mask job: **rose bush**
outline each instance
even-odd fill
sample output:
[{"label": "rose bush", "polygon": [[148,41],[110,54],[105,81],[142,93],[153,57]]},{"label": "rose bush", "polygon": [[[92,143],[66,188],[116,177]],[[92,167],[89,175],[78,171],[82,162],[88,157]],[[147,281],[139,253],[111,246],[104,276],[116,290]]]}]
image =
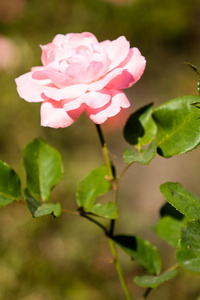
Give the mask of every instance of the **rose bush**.
[{"label": "rose bush", "polygon": [[131,48],[129,43],[123,35],[114,41],[107,40],[99,43],[97,39],[93,34],[86,32],[81,33],[72,33],[64,35],[60,34],[56,35],[52,42],[42,47],[42,54],[41,58],[43,66],[37,67],[33,67],[31,71],[21,76],[16,79],[17,89],[20,96],[28,102],[42,102],[41,109],[41,125],[57,128],[70,126],[84,111],[94,123],[100,124],[119,113],[122,108],[126,108],[131,105],[122,90],[131,86],[140,78],[144,71],[146,63],[145,59],[137,48]]}]

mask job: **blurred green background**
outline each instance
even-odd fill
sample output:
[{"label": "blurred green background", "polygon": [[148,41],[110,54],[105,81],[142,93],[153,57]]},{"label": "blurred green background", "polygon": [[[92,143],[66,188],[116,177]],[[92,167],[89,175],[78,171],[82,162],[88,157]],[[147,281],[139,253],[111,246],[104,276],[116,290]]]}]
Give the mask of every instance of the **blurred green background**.
[{"label": "blurred green background", "polygon": [[[28,103],[18,97],[14,80],[18,76],[29,71],[32,66],[41,64],[40,59],[41,52],[39,44],[43,45],[51,41],[56,34],[63,33],[89,31],[96,35],[99,41],[106,39],[112,40],[124,34],[133,46],[138,47],[147,60],[147,66],[144,74],[140,81],[126,92],[132,104],[131,109],[121,113],[121,119],[114,118],[103,126],[110,151],[110,155],[119,172],[123,167],[122,154],[127,145],[122,136],[122,127],[130,113],[147,103],[154,102],[156,106],[172,98],[197,93],[197,75],[182,62],[188,61],[200,67],[200,0],[194,0],[129,0],[42,0],[0,0],[0,159],[5,161],[21,175],[24,184],[24,172],[22,166],[22,150],[29,141],[36,137],[41,137],[62,152],[65,172],[62,182],[53,190],[52,201],[61,201],[63,207],[76,210],[75,191],[78,180],[94,168],[104,163],[95,127],[84,114],[73,126],[63,129],[40,128],[40,105]],[[0,299],[5,300],[106,300],[124,300],[114,266],[109,263],[112,259],[106,238],[98,228],[79,217],[62,213],[60,218],[54,219],[50,216],[39,219],[33,219],[25,206],[14,204],[0,210]],[[159,191],[159,185],[166,181],[178,181],[192,192],[200,195],[199,174],[200,148],[189,153],[168,159],[158,157],[148,166],[134,165],[124,177],[118,197],[120,213],[116,228],[117,233],[136,234],[151,241],[159,248],[163,261],[163,270],[174,263],[174,251],[155,236],[151,229],[158,219],[158,210],[165,203]],[[181,271],[178,277],[149,294],[149,300],[167,300],[171,299],[196,300],[200,294],[200,276]],[[131,291],[139,299],[144,292],[133,284],[132,279],[137,274],[143,274],[141,268],[119,251],[120,258]]]}]

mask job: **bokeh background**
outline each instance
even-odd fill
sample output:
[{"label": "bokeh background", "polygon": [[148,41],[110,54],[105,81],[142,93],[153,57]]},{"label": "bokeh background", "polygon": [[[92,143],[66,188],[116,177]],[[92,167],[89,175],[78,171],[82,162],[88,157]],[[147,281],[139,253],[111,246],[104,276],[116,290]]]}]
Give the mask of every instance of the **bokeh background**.
[{"label": "bokeh background", "polygon": [[[75,191],[78,181],[94,168],[104,163],[95,127],[84,114],[72,127],[61,129],[41,128],[40,123],[40,104],[30,104],[19,98],[16,89],[14,78],[30,70],[33,65],[40,65],[40,44],[45,44],[51,41],[56,34],[62,33],[90,31],[96,35],[99,41],[106,39],[112,40],[124,34],[133,46],[138,47],[147,60],[147,66],[144,74],[140,81],[126,92],[132,104],[130,109],[122,112],[119,116],[105,123],[103,127],[113,163],[117,166],[118,173],[123,168],[122,153],[128,145],[123,139],[122,128],[129,114],[145,104],[155,102],[155,107],[168,100],[183,95],[197,94],[197,75],[182,62],[188,61],[200,67],[200,0],[194,0],[79,0],[0,0],[0,159],[5,161],[19,173],[24,185],[25,177],[22,165],[22,152],[25,145],[35,137],[41,137],[62,152],[65,172],[63,180],[52,193],[52,201],[61,201],[64,208],[76,210]],[[86,220],[73,215],[63,213],[60,218],[54,219],[50,216],[39,219],[33,219],[26,207],[14,204],[0,210],[0,300],[13,300],[121,300],[123,297],[114,266],[110,262],[112,258],[107,241],[100,230]],[[158,247],[163,260],[163,270],[174,263],[174,250],[158,239],[151,229],[158,219],[158,211],[165,201],[159,191],[159,185],[167,181],[178,181],[192,192],[200,195],[199,175],[200,148],[189,153],[168,159],[157,156],[149,166],[135,165],[127,173],[122,180],[118,198],[120,213],[116,228],[117,233],[135,234],[148,239]],[[148,300],[196,300],[200,294],[200,276],[182,271],[178,277],[172,281],[161,286],[150,294]],[[132,281],[136,274],[143,274],[143,270],[119,250],[120,259],[131,291],[135,298],[141,298],[144,291],[134,285]]]}]

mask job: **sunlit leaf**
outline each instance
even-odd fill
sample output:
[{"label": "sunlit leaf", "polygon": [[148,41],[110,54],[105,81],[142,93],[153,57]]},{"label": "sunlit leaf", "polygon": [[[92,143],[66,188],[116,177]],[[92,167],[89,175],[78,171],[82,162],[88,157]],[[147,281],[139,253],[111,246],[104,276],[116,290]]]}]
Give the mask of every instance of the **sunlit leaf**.
[{"label": "sunlit leaf", "polygon": [[21,196],[21,186],[20,179],[17,173],[8,165],[5,162],[1,161],[0,162],[0,207],[6,206],[16,200],[19,200]]},{"label": "sunlit leaf", "polygon": [[144,275],[146,276],[136,276],[134,279],[134,283],[142,287],[147,288],[156,288],[161,284],[175,277],[178,273],[178,272],[177,268],[170,270],[158,276]]},{"label": "sunlit leaf", "polygon": [[191,193],[186,189],[179,183],[169,182],[163,183],[160,187],[161,192],[168,202],[172,205],[183,214],[187,217],[191,219],[196,219],[196,220],[200,219],[200,198],[197,196]]},{"label": "sunlit leaf", "polygon": [[59,203],[54,204],[52,203],[42,203],[35,199],[30,193],[28,189],[27,190],[26,188],[24,193],[27,205],[31,213],[34,218],[40,217],[51,214],[56,217],[58,217],[61,213],[61,207]]},{"label": "sunlit leaf", "polygon": [[152,102],[151,104],[146,105],[138,110],[130,116],[125,126],[124,131],[124,136],[127,142],[131,144],[132,145],[145,145],[151,142],[154,138],[155,137],[157,128],[152,118],[153,106]]},{"label": "sunlit leaf", "polygon": [[102,166],[95,169],[88,175],[82,180],[79,183],[77,189],[76,195],[77,203],[79,207],[89,208],[90,209],[94,203],[97,197],[106,193],[111,189],[111,184],[107,177],[108,177],[108,171],[106,166]]},{"label": "sunlit leaf", "polygon": [[161,260],[160,255],[156,247],[153,245],[148,241],[135,236],[125,235],[117,235],[113,237],[113,239],[117,245],[118,244],[121,249],[133,258],[141,265],[146,269],[148,273],[153,274],[159,274],[161,269]]},{"label": "sunlit leaf", "polygon": [[23,161],[27,177],[27,186],[30,192],[36,197],[40,198],[44,201],[48,200],[52,189],[61,179],[63,174],[62,159],[60,153],[55,149],[42,140],[40,139],[35,139],[25,147],[23,154]]},{"label": "sunlit leaf", "polygon": [[118,217],[118,209],[115,203],[110,202],[106,204],[102,204],[98,203],[94,204],[90,209],[89,207],[84,211],[92,213],[96,215],[104,218],[115,219]]},{"label": "sunlit leaf", "polygon": [[187,223],[185,227],[182,228],[181,233],[181,239],[179,242],[179,246],[178,244],[176,255],[177,261],[181,266],[190,271],[200,273],[200,225],[200,221],[192,221]]},{"label": "sunlit leaf", "polygon": [[164,240],[170,245],[174,247],[176,247],[177,244],[179,239],[180,239],[180,229],[182,225],[183,227],[183,222],[179,220],[177,220],[169,216],[164,216],[166,217],[161,218],[154,228],[154,229],[158,236]]},{"label": "sunlit leaf", "polygon": [[125,163],[130,164],[134,162],[138,162],[138,163],[146,165],[150,163],[153,158],[155,157],[156,153],[156,142],[154,141],[152,141],[148,148],[146,150],[142,150],[139,152],[132,151],[131,149],[127,148],[124,153],[123,156],[123,160],[124,158]]},{"label": "sunlit leaf", "polygon": [[165,157],[171,157],[171,156],[187,152],[197,147],[200,143],[200,110],[191,104],[199,102],[200,98],[199,96],[184,96],[186,97],[178,98],[174,99],[165,103],[160,106],[154,111],[153,116],[155,122],[157,126],[157,145],[159,154]]}]

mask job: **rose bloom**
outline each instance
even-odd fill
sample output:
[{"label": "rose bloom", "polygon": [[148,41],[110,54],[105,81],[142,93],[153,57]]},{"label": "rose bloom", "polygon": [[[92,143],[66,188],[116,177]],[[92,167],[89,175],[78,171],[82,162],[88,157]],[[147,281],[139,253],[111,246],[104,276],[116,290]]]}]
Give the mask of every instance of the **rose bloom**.
[{"label": "rose bloom", "polygon": [[28,102],[42,102],[41,109],[41,125],[56,128],[69,126],[78,119],[84,111],[94,123],[99,124],[104,123],[107,119],[116,115],[120,112],[121,108],[126,108],[130,106],[129,100],[121,90],[131,86],[140,78],[144,71],[146,63],[145,59],[137,48],[131,48],[129,43],[123,35],[114,41],[106,40],[102,42],[98,42],[97,38],[92,34],[87,31],[82,33],[72,33],[64,35],[60,34],[56,35],[52,42],[44,46],[41,46],[42,54],[41,59],[43,66],[33,67],[31,71],[21,76],[16,79],[17,89],[20,96]]}]

